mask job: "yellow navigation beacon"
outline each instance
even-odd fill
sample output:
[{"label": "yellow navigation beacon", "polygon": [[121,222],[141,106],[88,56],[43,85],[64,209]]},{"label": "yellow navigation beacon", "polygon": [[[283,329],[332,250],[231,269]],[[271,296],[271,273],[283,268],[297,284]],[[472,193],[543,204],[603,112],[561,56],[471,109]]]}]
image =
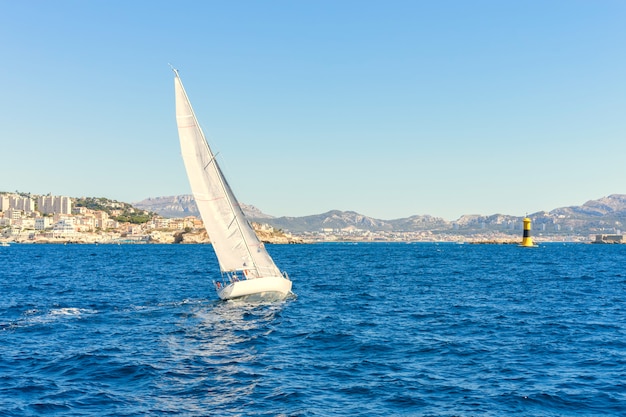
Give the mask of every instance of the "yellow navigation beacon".
[{"label": "yellow navigation beacon", "polygon": [[526,216],[523,220],[523,238],[522,242],[520,246],[525,247],[534,247],[537,246],[533,244],[533,241],[531,235],[531,219],[527,217]]}]

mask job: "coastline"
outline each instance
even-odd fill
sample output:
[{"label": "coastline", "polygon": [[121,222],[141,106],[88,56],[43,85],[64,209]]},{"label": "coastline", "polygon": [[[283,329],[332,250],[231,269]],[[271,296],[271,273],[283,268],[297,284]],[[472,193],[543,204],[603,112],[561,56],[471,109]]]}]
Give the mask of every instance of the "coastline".
[{"label": "coastline", "polygon": [[[0,244],[4,243],[9,244],[212,244],[205,230],[202,229],[197,231],[154,231],[148,234],[134,234],[134,235],[115,233],[84,233],[78,232],[68,235],[54,237],[50,236],[43,236],[34,234],[22,235],[6,238],[0,238]],[[268,244],[296,244],[307,243],[303,239],[289,235],[275,232],[256,232],[262,242]]]},{"label": "coastline", "polygon": [[[72,244],[87,245],[91,244],[116,245],[141,244],[212,244],[203,228],[199,231],[185,232],[155,232],[144,235],[131,235],[84,233],[77,233],[73,236],[51,237],[38,237],[32,238],[21,236],[17,238],[0,238],[0,245],[21,244]],[[281,234],[261,233],[257,232],[260,240],[265,244],[274,244],[278,245],[328,243],[403,243],[407,244],[418,243],[462,244],[479,245],[521,245],[521,239],[513,239],[509,236],[505,238],[495,239],[482,236],[442,236],[438,239],[433,237],[426,239],[400,239],[396,238],[382,239],[365,239],[330,236],[311,238]],[[534,239],[536,244],[553,243],[572,243],[591,244],[608,242],[599,242],[577,236],[567,236],[560,239]],[[615,244],[620,244],[616,242],[609,242]]]}]

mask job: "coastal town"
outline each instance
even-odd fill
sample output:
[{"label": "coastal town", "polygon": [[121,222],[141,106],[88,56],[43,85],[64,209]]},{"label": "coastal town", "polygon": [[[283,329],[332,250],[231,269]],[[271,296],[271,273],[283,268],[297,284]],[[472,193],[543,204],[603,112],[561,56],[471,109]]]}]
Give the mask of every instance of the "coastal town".
[{"label": "coastal town", "polygon": [[[20,193],[2,193],[0,197],[0,242],[31,243],[210,243],[201,220],[193,215],[180,218],[167,218],[142,210],[137,209],[127,204],[106,199],[86,198],[76,199],[65,196],[18,194]],[[302,239],[276,230],[268,225],[253,223],[255,230],[261,239],[269,243],[303,243]]]},{"label": "coastal town", "polygon": [[[49,195],[33,195],[26,193],[0,193],[0,243],[111,243],[115,244],[146,243],[211,243],[200,219],[193,215],[171,218],[161,216],[153,212],[136,208],[129,204],[102,198],[77,198]],[[279,229],[265,222],[251,222],[260,240],[266,243],[284,244],[326,242],[438,242],[515,244],[521,242],[521,232],[513,228],[505,232],[501,231],[486,230],[466,235],[454,230],[447,233],[437,233],[430,230],[410,231],[373,231],[351,226],[340,228],[325,228],[295,233]],[[622,235],[579,235],[543,236],[540,229],[534,238],[536,242],[556,241],[590,243],[623,243]]]}]

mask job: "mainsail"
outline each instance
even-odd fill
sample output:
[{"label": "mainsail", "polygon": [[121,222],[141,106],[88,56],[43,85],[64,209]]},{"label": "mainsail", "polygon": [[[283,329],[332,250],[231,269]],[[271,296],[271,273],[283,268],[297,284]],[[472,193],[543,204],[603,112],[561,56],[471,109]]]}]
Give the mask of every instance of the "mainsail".
[{"label": "mainsail", "polygon": [[225,179],[200,127],[178,73],[175,69],[176,116],[182,155],[194,197],[206,229],[218,259],[222,272],[243,271],[248,279],[270,276],[281,276],[281,272],[274,263],[246,218],[230,187]]}]

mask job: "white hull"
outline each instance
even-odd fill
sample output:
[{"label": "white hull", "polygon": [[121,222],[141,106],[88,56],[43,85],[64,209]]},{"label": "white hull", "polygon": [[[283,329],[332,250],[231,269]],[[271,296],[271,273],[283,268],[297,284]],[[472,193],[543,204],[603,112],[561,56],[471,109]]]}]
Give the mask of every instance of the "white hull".
[{"label": "white hull", "polygon": [[246,297],[252,297],[262,299],[267,299],[278,300],[286,298],[290,294],[292,286],[292,282],[282,276],[267,277],[238,281],[230,284],[218,290],[217,295],[223,300]]}]

